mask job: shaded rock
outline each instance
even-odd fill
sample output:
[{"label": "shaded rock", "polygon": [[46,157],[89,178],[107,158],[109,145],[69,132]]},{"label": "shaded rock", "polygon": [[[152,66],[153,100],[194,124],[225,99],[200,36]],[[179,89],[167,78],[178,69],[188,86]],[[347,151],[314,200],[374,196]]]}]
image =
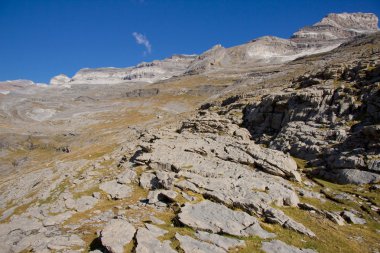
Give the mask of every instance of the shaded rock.
[{"label": "shaded rock", "polygon": [[193,252],[202,253],[224,253],[228,252],[221,248],[209,243],[199,241],[189,236],[183,236],[177,233],[176,232],[175,238],[180,242],[180,246],[183,250],[186,253],[195,253]]},{"label": "shaded rock", "polygon": [[310,211],[310,210],[314,211],[318,213],[322,213],[322,211],[311,205],[307,203],[299,203],[298,205],[301,209]]},{"label": "shaded rock", "polygon": [[107,223],[101,232],[101,241],[103,246],[107,248],[111,253],[124,253],[124,246],[130,243],[135,234],[136,230],[130,223],[124,220],[118,219],[114,219]]},{"label": "shaded rock", "polygon": [[348,222],[354,224],[366,224],[366,220],[358,217],[353,213],[348,211],[343,211],[341,214],[342,217]]},{"label": "shaded rock", "polygon": [[324,213],[328,219],[329,219],[335,223],[341,226],[344,225],[345,225],[344,219],[339,215],[339,213],[332,212],[326,211],[324,211]]},{"label": "shaded rock", "polygon": [[146,172],[144,172],[140,177],[140,186],[144,188],[145,189],[155,189],[159,188],[159,184],[158,179],[155,174]]},{"label": "shaded rock", "polygon": [[380,189],[380,185],[378,184],[376,185],[371,185],[369,189],[372,191],[379,191]]},{"label": "shaded rock", "polygon": [[175,175],[175,173],[172,173],[164,171],[159,170],[156,172],[156,176],[158,180],[158,182],[163,188],[168,190],[172,188]]},{"label": "shaded rock", "polygon": [[148,203],[150,204],[154,204],[158,202],[168,203],[175,202],[175,198],[178,196],[177,192],[170,190],[156,190],[154,191],[150,191],[148,195]]},{"label": "shaded rock", "polygon": [[250,236],[255,235],[264,238],[270,238],[275,236],[261,228],[257,219],[242,211],[234,211],[222,205],[211,202],[211,201],[206,200],[195,204],[185,204],[185,206],[181,208],[181,212],[178,216],[180,221],[185,224],[196,229],[211,231],[214,233],[225,233],[238,236]]},{"label": "shaded rock", "polygon": [[293,246],[288,245],[285,243],[279,240],[272,240],[274,241],[267,242],[263,242],[262,245],[261,250],[262,250],[267,253],[317,253],[317,252],[311,249],[300,249]]},{"label": "shaded rock", "polygon": [[99,185],[99,188],[109,194],[111,198],[116,199],[121,199],[129,197],[131,195],[132,189],[128,186],[124,184],[120,184],[116,181],[118,180],[110,180],[112,181],[105,182]]}]

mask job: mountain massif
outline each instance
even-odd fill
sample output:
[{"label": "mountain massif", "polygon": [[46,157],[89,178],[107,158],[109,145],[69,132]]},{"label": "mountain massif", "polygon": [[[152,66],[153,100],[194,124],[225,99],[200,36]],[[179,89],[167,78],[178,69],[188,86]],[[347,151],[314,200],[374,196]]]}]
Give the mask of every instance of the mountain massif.
[{"label": "mountain massif", "polygon": [[287,39],[267,36],[230,48],[217,45],[200,55],[175,55],[169,58],[126,68],[81,69],[71,78],[63,74],[52,78],[49,85],[38,85],[26,80],[0,82],[0,252],[110,252],[114,253],[131,252],[264,252],[269,253],[380,252],[380,35],[377,16],[367,13],[328,14],[316,24],[302,28]]}]

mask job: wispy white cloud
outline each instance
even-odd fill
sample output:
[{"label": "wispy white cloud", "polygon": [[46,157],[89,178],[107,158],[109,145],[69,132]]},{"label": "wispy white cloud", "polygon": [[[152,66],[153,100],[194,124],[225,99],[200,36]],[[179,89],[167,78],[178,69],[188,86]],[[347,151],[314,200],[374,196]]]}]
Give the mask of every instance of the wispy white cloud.
[{"label": "wispy white cloud", "polygon": [[146,49],[146,52],[145,50],[144,54],[149,53],[151,53],[152,49],[151,43],[149,41],[146,36],[140,33],[134,32],[132,34],[134,37],[136,41],[136,43],[141,44],[139,45],[144,45]]}]

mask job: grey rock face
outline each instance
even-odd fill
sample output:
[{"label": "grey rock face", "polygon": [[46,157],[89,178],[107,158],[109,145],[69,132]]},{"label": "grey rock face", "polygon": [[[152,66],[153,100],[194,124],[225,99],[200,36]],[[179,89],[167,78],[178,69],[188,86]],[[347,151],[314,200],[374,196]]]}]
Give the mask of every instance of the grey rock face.
[{"label": "grey rock face", "polygon": [[112,181],[105,182],[99,185],[99,188],[107,193],[114,199],[121,199],[126,198],[130,196],[132,191],[130,187],[124,184],[120,184],[116,181],[118,180],[110,180]]},{"label": "grey rock face", "polygon": [[103,246],[107,248],[110,252],[115,253],[124,253],[124,246],[130,243],[135,234],[136,230],[130,223],[124,220],[118,219],[113,219],[105,226],[101,232],[101,241]]},{"label": "grey rock face", "polygon": [[206,200],[196,204],[187,204],[181,209],[181,213],[178,216],[181,222],[196,229],[212,231],[214,233],[225,233],[238,236],[250,236],[255,235],[264,238],[270,238],[275,236],[261,228],[257,219],[244,212],[231,210],[223,205],[217,204]]},{"label": "grey rock face", "polygon": [[288,245],[283,242],[279,240],[272,240],[274,241],[267,242],[263,242],[262,245],[261,250],[262,250],[267,253],[315,253],[317,252],[311,249],[300,249],[293,246]]}]

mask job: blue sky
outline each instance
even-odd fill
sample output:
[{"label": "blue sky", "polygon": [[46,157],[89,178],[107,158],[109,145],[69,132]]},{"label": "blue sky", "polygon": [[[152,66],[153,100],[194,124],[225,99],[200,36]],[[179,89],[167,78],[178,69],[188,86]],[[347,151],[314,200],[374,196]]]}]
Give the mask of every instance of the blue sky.
[{"label": "blue sky", "polygon": [[61,73],[71,76],[82,67],[125,67],[135,65],[139,62],[165,58],[173,54],[199,54],[216,44],[221,44],[226,47],[234,46],[264,35],[271,35],[287,38],[298,29],[306,25],[310,25],[318,21],[327,14],[333,12],[371,12],[380,16],[380,0],[280,0],[276,1],[262,0],[170,0],[0,0],[0,80],[29,79],[38,82],[49,82],[50,78]]}]

